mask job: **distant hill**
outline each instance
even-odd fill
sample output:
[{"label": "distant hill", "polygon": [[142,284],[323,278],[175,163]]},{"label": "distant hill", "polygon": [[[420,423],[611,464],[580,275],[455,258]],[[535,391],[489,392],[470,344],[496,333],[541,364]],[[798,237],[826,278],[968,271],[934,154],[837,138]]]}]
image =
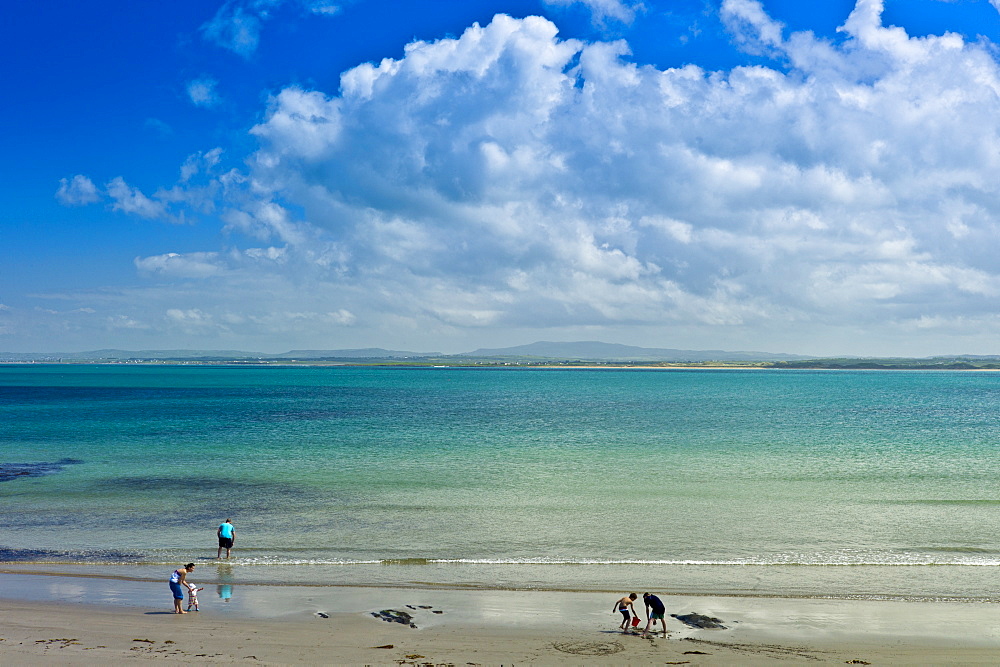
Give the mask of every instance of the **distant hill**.
[{"label": "distant hill", "polygon": [[338,359],[355,358],[390,359],[411,358],[419,358],[442,355],[436,352],[430,353],[420,353],[407,351],[389,350],[378,348],[364,348],[362,349],[323,350],[293,350],[285,353],[272,355],[262,355],[268,358],[283,359],[313,359],[334,358]]},{"label": "distant hill", "polygon": [[420,358],[428,356],[439,356],[439,353],[422,353],[388,350],[380,348],[328,350],[294,350],[283,353],[274,354],[229,350],[145,350],[133,351],[112,349],[67,353],[63,352],[43,353],[8,353],[0,352],[0,361],[98,361],[159,360],[163,361],[176,360],[307,360],[330,359],[391,359]]},{"label": "distant hill", "polygon": [[697,351],[691,350],[648,348],[592,341],[576,342],[541,342],[505,348],[482,349],[456,356],[471,357],[525,357],[560,360],[603,361],[657,361],[680,362],[722,361],[796,361],[816,358],[811,356],[766,352],[707,350]]}]

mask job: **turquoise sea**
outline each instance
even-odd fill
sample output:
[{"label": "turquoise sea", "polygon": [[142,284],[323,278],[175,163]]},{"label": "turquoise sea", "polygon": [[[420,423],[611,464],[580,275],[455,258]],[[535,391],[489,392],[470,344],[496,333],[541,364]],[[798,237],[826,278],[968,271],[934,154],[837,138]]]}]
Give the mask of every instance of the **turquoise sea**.
[{"label": "turquoise sea", "polygon": [[1000,374],[988,372],[721,370],[63,365],[0,365],[0,570],[87,573],[161,581],[180,562],[214,563],[217,524],[231,516],[238,538],[230,566],[200,571],[198,581],[276,584],[428,586],[753,595],[930,598],[1000,601]]}]

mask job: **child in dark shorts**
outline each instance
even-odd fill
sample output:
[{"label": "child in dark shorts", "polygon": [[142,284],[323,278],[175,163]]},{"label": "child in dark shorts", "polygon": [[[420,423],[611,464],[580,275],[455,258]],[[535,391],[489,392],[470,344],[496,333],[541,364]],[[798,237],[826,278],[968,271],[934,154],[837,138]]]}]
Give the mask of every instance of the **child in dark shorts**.
[{"label": "child in dark shorts", "polygon": [[628,632],[628,628],[631,617],[628,610],[631,609],[631,614],[638,617],[633,605],[633,601],[638,597],[636,593],[631,593],[627,596],[625,596],[618,600],[615,605],[615,609],[623,615],[623,620],[620,626],[624,634]]}]

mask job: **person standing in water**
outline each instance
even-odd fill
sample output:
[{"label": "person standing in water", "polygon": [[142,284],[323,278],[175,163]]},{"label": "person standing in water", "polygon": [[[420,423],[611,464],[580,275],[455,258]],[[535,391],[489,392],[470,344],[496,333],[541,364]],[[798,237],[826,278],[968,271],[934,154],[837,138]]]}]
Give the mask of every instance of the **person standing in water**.
[{"label": "person standing in water", "polygon": [[235,537],[235,529],[231,522],[231,518],[227,518],[219,527],[217,532],[219,545],[218,548],[217,559],[221,559],[222,551],[224,548],[226,551],[226,559],[230,559],[230,553],[234,543]]}]

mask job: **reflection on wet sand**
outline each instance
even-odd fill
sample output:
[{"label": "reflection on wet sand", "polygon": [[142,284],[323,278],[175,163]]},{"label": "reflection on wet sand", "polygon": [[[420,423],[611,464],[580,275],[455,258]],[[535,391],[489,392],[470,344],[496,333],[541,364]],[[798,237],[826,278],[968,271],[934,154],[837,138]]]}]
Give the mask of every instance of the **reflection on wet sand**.
[{"label": "reflection on wet sand", "polygon": [[217,586],[217,592],[219,597],[223,602],[228,603],[232,599],[233,587],[231,583],[233,579],[232,565],[224,564],[218,564],[217,569],[218,581],[220,582]]}]

